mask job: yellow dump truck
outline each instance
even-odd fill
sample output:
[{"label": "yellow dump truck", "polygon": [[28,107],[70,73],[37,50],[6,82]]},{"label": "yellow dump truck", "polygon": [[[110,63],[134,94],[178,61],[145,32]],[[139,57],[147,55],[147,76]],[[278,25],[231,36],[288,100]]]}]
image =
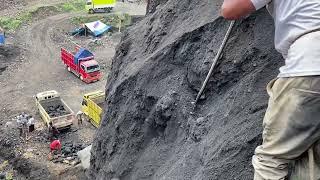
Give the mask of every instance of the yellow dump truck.
[{"label": "yellow dump truck", "polygon": [[83,98],[82,105],[82,111],[88,119],[94,126],[98,128],[100,125],[103,113],[103,108],[105,100],[105,95],[104,91],[95,91],[97,92],[93,92],[85,94]]},{"label": "yellow dump truck", "polygon": [[41,118],[43,119],[47,126],[48,126],[51,121],[53,125],[54,126],[59,129],[61,129],[70,128],[73,123],[75,119],[75,117],[74,113],[69,107],[63,100],[60,96],[60,95],[57,91],[51,90],[53,91],[47,91],[36,94],[35,99],[37,108],[38,108]]},{"label": "yellow dump truck", "polygon": [[106,11],[109,12],[114,8],[116,4],[116,0],[86,0],[86,5],[85,7],[88,12],[92,14],[99,11],[100,10]]}]

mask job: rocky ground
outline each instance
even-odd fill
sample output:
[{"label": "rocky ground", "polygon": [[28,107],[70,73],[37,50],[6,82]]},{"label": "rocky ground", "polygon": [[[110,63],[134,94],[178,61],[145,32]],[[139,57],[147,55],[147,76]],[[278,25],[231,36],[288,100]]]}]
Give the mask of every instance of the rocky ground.
[{"label": "rocky ground", "polygon": [[11,7],[13,7],[22,6],[26,4],[25,0],[2,0],[0,3],[0,11],[7,9]]},{"label": "rocky ground", "polygon": [[[56,158],[52,161],[48,161],[49,143],[47,129],[44,125],[36,109],[33,97],[38,92],[54,89],[61,93],[62,97],[75,113],[80,110],[83,93],[104,89],[111,65],[111,60],[114,55],[115,49],[120,40],[121,33],[116,33],[99,38],[85,37],[72,37],[67,34],[77,26],[71,23],[71,18],[77,16],[82,16],[87,14],[71,13],[61,14],[44,7],[34,15],[32,22],[24,25],[16,32],[7,34],[7,42],[6,46],[0,47],[0,87],[1,91],[0,118],[0,180],[4,173],[13,174],[15,179],[85,179],[84,171],[69,164],[74,161],[73,157],[74,151],[78,150],[90,144],[93,140],[96,129],[92,125],[87,122],[81,127],[73,126],[70,131],[63,132],[59,137],[67,150],[71,149],[70,157]],[[103,78],[98,82],[90,84],[86,84],[72,74],[67,72],[60,59],[60,48],[65,47],[70,49],[75,47],[75,43],[90,49],[95,55],[97,60],[102,66]],[[0,15],[13,16],[17,13],[35,6],[47,5],[64,2],[62,1],[31,0],[33,1],[5,1],[5,6],[1,6]],[[31,134],[29,140],[22,140],[19,136],[14,117],[22,112],[25,112],[34,116],[36,120],[36,131]],[[131,7],[127,10],[134,14],[138,14],[143,15],[143,4],[139,5],[135,5],[136,11]],[[119,11],[124,11],[130,6],[123,2],[119,7]]]}]

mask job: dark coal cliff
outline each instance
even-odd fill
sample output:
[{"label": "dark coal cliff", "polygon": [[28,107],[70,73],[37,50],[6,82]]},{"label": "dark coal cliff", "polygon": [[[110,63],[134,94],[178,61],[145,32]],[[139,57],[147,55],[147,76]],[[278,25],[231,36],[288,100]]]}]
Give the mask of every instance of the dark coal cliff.
[{"label": "dark coal cliff", "polygon": [[204,93],[194,111],[192,104],[202,84],[230,23],[219,16],[221,1],[169,0],[159,4],[152,13],[126,31],[114,57],[112,69],[106,89],[107,97],[104,119],[93,144],[91,163],[89,174],[91,179],[131,179],[138,180],[149,179],[178,180],[199,179],[222,180],[237,179],[246,180],[253,179],[253,168],[251,164],[251,160],[255,147],[261,143],[262,122],[268,98],[265,88],[268,82],[277,75],[279,66],[283,63],[281,55],[275,51],[273,43],[274,28],[272,19],[264,8],[246,19],[237,21],[223,54],[218,63]]}]

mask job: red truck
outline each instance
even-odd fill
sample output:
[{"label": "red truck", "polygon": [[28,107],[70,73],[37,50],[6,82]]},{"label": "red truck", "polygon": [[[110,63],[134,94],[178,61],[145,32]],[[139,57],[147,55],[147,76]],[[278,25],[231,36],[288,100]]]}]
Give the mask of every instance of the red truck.
[{"label": "red truck", "polygon": [[100,80],[101,76],[100,67],[97,61],[94,60],[94,56],[89,50],[77,46],[76,48],[76,52],[70,52],[63,48],[61,48],[61,59],[66,66],[68,71],[73,73],[77,76],[83,81],[87,83],[95,82],[96,81]]}]

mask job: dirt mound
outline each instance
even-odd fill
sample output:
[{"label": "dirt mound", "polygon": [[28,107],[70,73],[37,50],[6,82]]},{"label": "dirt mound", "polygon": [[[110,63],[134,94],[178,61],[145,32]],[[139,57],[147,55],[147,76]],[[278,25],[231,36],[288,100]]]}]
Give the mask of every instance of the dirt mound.
[{"label": "dirt mound", "polygon": [[46,18],[47,17],[52,16],[58,13],[59,13],[59,11],[57,7],[53,6],[42,6],[44,7],[40,7],[35,10],[36,11],[31,12],[32,14],[32,18],[33,16],[32,20],[34,21],[38,21]]},{"label": "dirt mound", "polygon": [[253,178],[253,169],[251,165],[251,157],[256,146],[261,143],[262,120],[267,104],[267,95],[265,89],[267,82],[276,76],[282,61],[281,55],[276,52],[273,47],[273,21],[266,11],[262,10],[244,20],[237,22],[226,47],[202,98],[194,112],[190,113],[193,109],[192,103],[210,67],[212,61],[221,43],[229,23],[217,16],[222,1],[169,0],[164,4],[156,7],[156,11],[128,30],[119,46],[113,60],[113,64],[106,91],[108,95],[104,119],[93,144],[90,172],[91,179],[110,179],[114,178],[127,179],[206,179],[219,180],[238,179],[247,180]]},{"label": "dirt mound", "polygon": [[7,45],[5,46],[0,46],[0,75],[5,71],[9,64],[17,58],[20,54],[20,50],[17,46]]},{"label": "dirt mound", "polygon": [[51,179],[55,179],[53,175],[52,176],[47,168],[48,167],[44,167],[38,164],[36,163],[38,162],[29,162],[31,161],[22,157],[17,157],[10,161],[12,161],[13,169],[17,171],[19,176],[20,176],[19,179],[31,179],[36,180]]},{"label": "dirt mound", "polygon": [[17,46],[7,45],[5,46],[0,46],[0,62],[6,62],[11,60],[9,59],[12,59],[16,57],[20,54],[19,48]]}]

